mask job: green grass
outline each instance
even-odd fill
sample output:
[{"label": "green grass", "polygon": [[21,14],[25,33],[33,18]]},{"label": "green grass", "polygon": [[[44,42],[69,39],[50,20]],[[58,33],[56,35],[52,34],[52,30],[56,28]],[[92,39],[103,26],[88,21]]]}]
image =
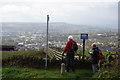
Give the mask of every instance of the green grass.
[{"label": "green grass", "polygon": [[23,56],[29,55],[35,53],[33,54],[38,53],[40,53],[40,51],[4,51],[0,51],[0,54],[2,52],[2,59],[9,58],[7,57],[12,57],[14,55],[25,55]]},{"label": "green grass", "polygon": [[[105,51],[102,51],[102,54],[105,55],[109,54],[109,52]],[[77,54],[81,54],[82,56],[83,52],[84,51],[77,51]],[[85,51],[85,55],[88,56],[89,56],[88,52],[90,51]],[[110,52],[110,55],[111,54],[115,54],[115,52]]]},{"label": "green grass", "polygon": [[[35,69],[29,68],[13,67],[3,67],[2,70],[2,76],[5,78],[80,78],[80,80],[85,80],[85,78],[89,80],[90,77],[91,79],[93,75],[92,70],[88,69],[78,69],[74,72],[64,73],[66,74],[62,75],[60,74],[60,70],[59,68],[53,69],[49,69],[46,71],[43,69]],[[2,51],[2,58],[4,59],[10,57],[12,57],[14,55],[30,55],[32,54],[34,56],[41,56],[41,54],[39,55],[34,53],[42,53],[39,51]],[[88,51],[85,51],[85,55],[88,56],[89,56]],[[77,54],[81,54],[83,52],[81,51],[77,51]],[[105,55],[109,53],[108,52],[102,52],[104,56]],[[111,54],[113,54],[116,52],[111,52]],[[44,56],[43,54],[42,56]]]},{"label": "green grass", "polygon": [[91,78],[93,74],[91,70],[83,69],[78,69],[74,72],[64,73],[66,74],[61,75],[60,70],[61,69],[50,69],[46,71],[43,69],[33,69],[27,68],[13,67],[8,67],[10,68],[7,67],[3,68],[3,69],[2,73],[3,71],[2,76],[2,77],[7,78]]},{"label": "green grass", "polygon": [[[14,55],[25,55],[23,56],[29,55],[35,53],[33,54],[40,53],[42,52],[38,51],[0,51],[1,54],[2,52],[2,59],[9,58],[7,57],[12,57]],[[83,52],[81,51],[77,51],[77,54],[81,54],[82,56]],[[85,55],[88,56],[89,56],[88,51],[85,51]],[[103,52],[102,51],[103,55],[105,55],[109,53],[104,51]],[[115,54],[115,52],[110,52],[111,54]],[[53,57],[49,55],[51,58]]]},{"label": "green grass", "polygon": [[[77,54],[81,54],[82,56],[83,52],[84,51],[77,51]],[[85,55],[88,56],[89,56],[88,52],[90,51],[85,51]]]}]

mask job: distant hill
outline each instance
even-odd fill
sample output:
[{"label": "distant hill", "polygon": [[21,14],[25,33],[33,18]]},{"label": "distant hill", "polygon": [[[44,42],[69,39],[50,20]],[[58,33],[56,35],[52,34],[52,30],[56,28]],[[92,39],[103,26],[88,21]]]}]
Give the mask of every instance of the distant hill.
[{"label": "distant hill", "polygon": [[[50,23],[49,26],[49,32],[52,33],[73,33],[88,32],[107,32],[111,31],[113,32],[117,32],[117,28],[113,27],[100,27],[94,26],[84,25],[80,25],[70,24],[61,22],[57,22],[55,23]],[[46,32],[46,23],[38,23],[24,22],[3,22],[2,25],[2,29],[3,31],[12,32],[16,32],[14,31],[21,32],[42,32],[42,33]]]}]

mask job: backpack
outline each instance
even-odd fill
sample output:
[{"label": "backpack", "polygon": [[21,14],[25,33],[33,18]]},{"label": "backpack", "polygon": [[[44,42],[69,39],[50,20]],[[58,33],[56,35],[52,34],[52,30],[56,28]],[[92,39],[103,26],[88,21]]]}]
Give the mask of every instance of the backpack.
[{"label": "backpack", "polygon": [[69,51],[73,52],[78,50],[77,44],[75,42],[71,42],[72,46],[71,45],[71,50]]},{"label": "backpack", "polygon": [[103,58],[102,51],[101,50],[97,50],[99,51],[97,60],[101,60]]}]

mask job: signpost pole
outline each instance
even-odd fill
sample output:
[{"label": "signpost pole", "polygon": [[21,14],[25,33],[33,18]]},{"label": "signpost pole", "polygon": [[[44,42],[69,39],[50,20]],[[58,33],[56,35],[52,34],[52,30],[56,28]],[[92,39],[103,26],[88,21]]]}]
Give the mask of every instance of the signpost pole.
[{"label": "signpost pole", "polygon": [[81,39],[83,39],[83,54],[82,59],[84,59],[85,51],[85,39],[88,39],[88,34],[82,33],[81,35]]},{"label": "signpost pole", "polygon": [[85,49],[85,39],[83,39],[83,55],[82,59],[84,59]]},{"label": "signpost pole", "polygon": [[46,43],[46,62],[45,67],[47,70],[47,59],[48,47],[48,32],[49,20],[49,15],[47,15],[47,29],[46,40],[47,38]]}]

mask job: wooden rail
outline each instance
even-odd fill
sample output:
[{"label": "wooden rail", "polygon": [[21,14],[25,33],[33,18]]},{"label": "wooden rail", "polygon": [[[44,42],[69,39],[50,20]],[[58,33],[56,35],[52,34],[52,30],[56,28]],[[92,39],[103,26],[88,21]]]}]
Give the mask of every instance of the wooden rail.
[{"label": "wooden rail", "polygon": [[[49,51],[49,55],[50,55],[55,58],[57,59],[55,60],[61,60],[62,59],[62,52],[59,52],[50,48],[47,50]],[[79,56],[75,56],[75,58],[79,58]],[[65,56],[63,56],[64,59],[65,57],[66,55],[67,54],[64,54]]]},{"label": "wooden rail", "polygon": [[[59,52],[50,48],[47,50],[49,51],[49,55],[55,58],[57,59],[55,60],[61,60],[62,59],[62,52]],[[66,56],[63,57],[64,59],[65,57]]]}]

